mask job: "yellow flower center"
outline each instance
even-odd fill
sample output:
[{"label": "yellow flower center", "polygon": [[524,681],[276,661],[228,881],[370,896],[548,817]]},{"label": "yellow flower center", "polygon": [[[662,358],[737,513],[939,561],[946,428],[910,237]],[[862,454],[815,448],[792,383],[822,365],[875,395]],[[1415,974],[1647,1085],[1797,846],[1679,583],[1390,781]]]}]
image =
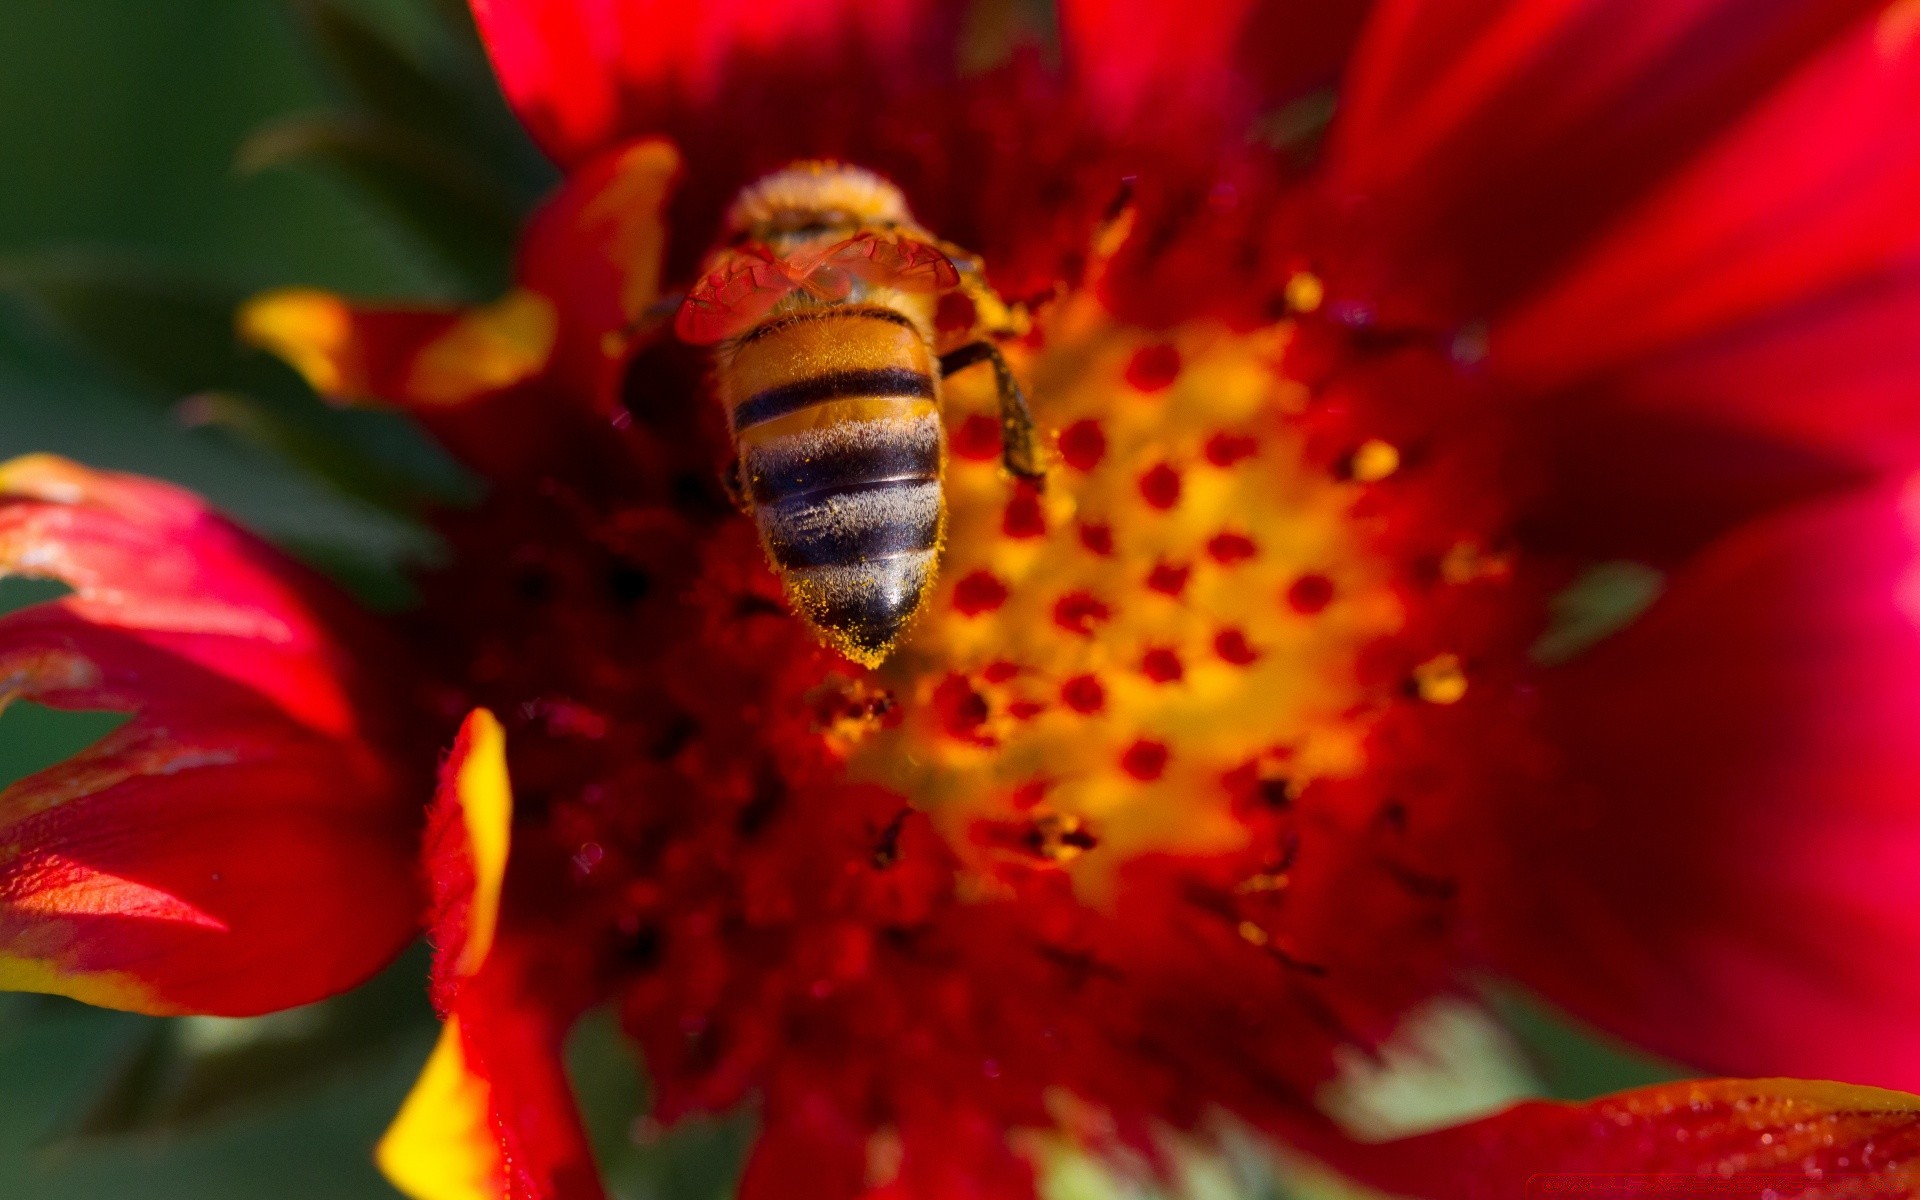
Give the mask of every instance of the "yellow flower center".
[{"label": "yellow flower center", "polygon": [[[1011,353],[1056,452],[1043,492],[1018,483],[1001,470],[992,380],[986,371],[956,374],[947,388],[949,535],[936,594],[877,678],[897,701],[890,718],[843,731],[852,774],[908,795],[978,867],[1013,858],[1058,865],[1089,899],[1104,895],[1122,864],[1148,852],[1201,853],[1237,849],[1247,836],[1235,806],[1250,794],[1278,804],[1313,779],[1351,777],[1363,768],[1368,699],[1355,669],[1362,649],[1404,622],[1386,561],[1370,556],[1356,503],[1399,457],[1387,443],[1367,443],[1345,473],[1310,464],[1298,418],[1309,396],[1278,367],[1294,328],[1285,322],[1245,334],[1198,323],[1162,335],[1119,325],[1083,293],[1047,313],[1033,348]],[[1453,687],[1437,670],[1421,689]]]}]

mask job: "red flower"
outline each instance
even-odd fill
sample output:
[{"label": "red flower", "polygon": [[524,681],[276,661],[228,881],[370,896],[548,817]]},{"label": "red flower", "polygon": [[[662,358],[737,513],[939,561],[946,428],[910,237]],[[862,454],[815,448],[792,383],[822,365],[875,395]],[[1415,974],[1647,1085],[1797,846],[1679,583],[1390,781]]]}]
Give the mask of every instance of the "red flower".
[{"label": "red flower", "polygon": [[[1920,256],[1920,19],[1910,3],[1262,4],[1063,3],[1058,51],[964,62],[961,13],[933,5],[475,3],[507,95],[569,175],[527,230],[514,292],[477,311],[367,309],[309,291],[260,299],[242,322],[331,398],[406,407],[492,481],[482,506],[438,518],[454,554],[404,624],[420,668],[384,692],[450,727],[474,707],[430,821],[427,854],[445,1038],[381,1158],[415,1195],[593,1196],[556,1058],[572,1017],[608,999],[643,1050],[663,1120],[759,1098],[763,1124],[743,1194],[1023,1195],[1041,1131],[1111,1147],[1224,1109],[1394,1189],[1432,1196],[1515,1196],[1536,1171],[1789,1172],[1806,1192],[1825,1170],[1914,1187],[1912,1098],[1794,1081],[1691,1083],[1577,1107],[1524,1106],[1464,1127],[1357,1151],[1312,1106],[1348,1046],[1372,1047],[1478,970],[1508,974],[1638,1042],[1717,1070],[1916,1085],[1913,863],[1920,650],[1912,592],[1916,271]],[[820,156],[860,164],[899,184],[925,230],[977,254],[1012,312],[998,341],[1054,449],[1039,491],[999,468],[993,372],[960,370],[944,383],[946,543],[925,609],[881,668],[861,670],[815,642],[716,479],[728,445],[703,352],[672,339],[665,291],[699,279],[731,196],[771,169]],[[165,853],[186,830],[210,859],[281,867],[334,846],[212,826],[227,790],[170,785],[179,816],[114,818],[134,866],[76,856],[116,795],[85,762],[56,777],[75,815],[47,834],[8,807],[4,979],[152,1008],[245,1009],[346,985],[393,946],[392,904],[370,921],[365,882],[317,873],[296,913],[273,872],[245,875],[222,910]],[[275,751],[262,796],[298,801],[326,778],[323,830],[392,822],[365,875],[404,895],[405,808],[390,785],[409,747],[355,722],[358,670],[387,667],[253,545],[123,513],[113,531],[179,557],[182,596],[235,594],[238,699],[227,711],[191,638],[87,651],[96,672],[128,671],[150,713],[189,709],[202,744]],[[1665,573],[1662,597],[1625,632],[1549,618],[1619,559]],[[268,992],[252,972],[280,928],[341,946],[342,967]],[[28,566],[89,544],[60,528],[17,538]],[[200,914],[263,941],[205,958]],[[81,592],[73,645],[119,627]],[[68,979],[100,968],[144,990],[126,996]],[[507,759],[519,803],[506,856]],[[1322,147],[1325,82],[1343,80]],[[75,912],[114,920],[93,942]]]}]

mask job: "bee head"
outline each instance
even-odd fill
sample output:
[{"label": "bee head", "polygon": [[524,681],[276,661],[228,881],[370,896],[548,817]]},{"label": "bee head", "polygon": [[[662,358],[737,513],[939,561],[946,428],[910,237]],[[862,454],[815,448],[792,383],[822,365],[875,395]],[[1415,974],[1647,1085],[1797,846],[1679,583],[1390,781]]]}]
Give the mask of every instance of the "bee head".
[{"label": "bee head", "polygon": [[913,221],[900,188],[869,170],[835,162],[814,159],[797,163],[759,179],[741,192],[728,213],[727,230],[730,240],[770,242],[796,240],[863,229],[913,226]]}]

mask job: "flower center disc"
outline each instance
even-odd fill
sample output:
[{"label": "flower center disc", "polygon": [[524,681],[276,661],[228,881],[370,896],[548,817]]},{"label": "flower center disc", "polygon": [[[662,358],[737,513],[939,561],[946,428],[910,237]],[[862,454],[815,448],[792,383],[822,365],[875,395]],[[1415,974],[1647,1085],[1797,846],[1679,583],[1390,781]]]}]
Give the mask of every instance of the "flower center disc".
[{"label": "flower center disc", "polygon": [[1244,334],[1197,323],[1161,336],[1119,325],[1083,293],[1050,311],[1033,345],[1008,351],[1029,387],[1037,422],[1055,436],[1055,462],[1042,491],[1019,483],[1003,472],[992,382],[987,371],[957,373],[947,384],[949,530],[940,579],[927,607],[878,676],[899,703],[890,721],[848,725],[837,733],[853,775],[908,795],[978,867],[1016,856],[1062,864],[1084,896],[1099,897],[1122,864],[1144,854],[1231,851],[1247,836],[1233,805],[1251,789],[1281,800],[1310,780],[1358,775],[1369,721],[1356,667],[1362,649],[1404,622],[1386,562],[1368,556],[1355,506],[1363,487],[1307,462],[1304,434],[1295,422],[1308,392],[1278,369],[1294,327],[1285,322]]}]

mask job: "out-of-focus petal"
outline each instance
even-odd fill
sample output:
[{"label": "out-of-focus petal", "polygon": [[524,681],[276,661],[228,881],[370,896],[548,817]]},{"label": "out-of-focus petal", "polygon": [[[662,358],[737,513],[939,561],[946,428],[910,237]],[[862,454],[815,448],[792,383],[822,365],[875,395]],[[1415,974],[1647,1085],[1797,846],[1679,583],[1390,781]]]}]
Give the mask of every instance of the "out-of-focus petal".
[{"label": "out-of-focus petal", "polygon": [[1376,1187],[1426,1200],[1509,1200],[1552,1195],[1764,1195],[1784,1200],[1910,1195],[1920,1186],[1920,1097],[1875,1089],[1789,1079],[1689,1081],[1623,1093],[1583,1104],[1532,1102],[1476,1122],[1398,1142],[1353,1148],[1334,1154],[1353,1175]]},{"label": "out-of-focus petal", "polygon": [[527,460],[554,454],[553,397],[530,398],[524,393],[551,365],[561,328],[554,302],[533,291],[517,288],[495,303],[474,309],[362,306],[334,294],[304,288],[262,294],[243,308],[238,321],[241,338],[286,360],[324,397],[342,403],[386,404],[406,409],[465,463],[486,475],[510,474]]},{"label": "out-of-focus petal", "polygon": [[1253,116],[1297,96],[1304,88],[1333,82],[1372,4],[1366,0],[1237,0],[1200,6],[1161,0],[1064,0],[1059,12],[1068,63],[1095,116],[1120,124],[1137,118],[1149,108],[1226,109]]},{"label": "out-of-focus petal", "polygon": [[1766,436],[1865,471],[1905,470],[1920,462],[1920,337],[1920,267],[1911,267],[1896,275],[1872,278],[1839,292],[1809,299],[1715,337],[1695,340],[1678,350],[1643,361],[1605,384],[1611,408],[1713,422],[1757,436]]},{"label": "out-of-focus petal", "polygon": [[1698,339],[1564,391],[1524,413],[1547,488],[1533,509],[1534,539],[1543,546],[1590,556],[1675,561],[1741,522],[1794,501],[1845,491],[1920,462],[1920,274],[1910,269],[1807,301],[1714,337]]},{"label": "out-of-focus petal", "polygon": [[1477,909],[1501,966],[1597,1024],[1681,1060],[1732,1073],[1788,1073],[1906,1087],[1920,1085],[1920,1045],[1910,1017],[1920,1003],[1920,750],[1920,517],[1914,491],[1857,495],[1771,517],[1709,549],[1637,624],[1545,678],[1545,725],[1564,758],[1564,776],[1542,795],[1514,797],[1485,842],[1508,849],[1503,886],[1480,897]]},{"label": "out-of-focus petal", "polygon": [[352,986],[384,963],[417,929],[418,899],[411,863],[417,847],[417,817],[403,769],[390,760],[398,733],[385,715],[387,698],[370,677],[375,638],[326,586],[173,487],[42,456],[0,465],[0,572],[59,579],[75,592],[0,619],[0,703],[21,697],[54,708],[131,712],[130,722],[73,759],[0,791],[0,986],[62,993],[100,1004],[152,1012],[258,1013],[309,1001]]},{"label": "out-of-focus petal", "polygon": [[[1758,5],[1739,0],[1475,0],[1467,4],[1421,0],[1389,0],[1377,9],[1356,51],[1330,148],[1329,183],[1336,195],[1362,203],[1364,236],[1353,248],[1390,268],[1405,302],[1459,319],[1489,316],[1539,281],[1620,211],[1681,165],[1859,16],[1883,7],[1883,0],[1778,0]],[[1869,145],[1878,118],[1863,110],[1859,126],[1837,136]],[[1724,219],[1711,204],[1698,213],[1703,222]],[[1800,139],[1778,149],[1793,154]]]},{"label": "out-of-focus petal", "polygon": [[518,258],[521,286],[548,298],[560,315],[560,337],[553,363],[566,382],[594,396],[605,396],[610,376],[624,362],[632,336],[661,332],[672,312],[657,310],[668,234],[664,210],[681,167],[681,156],[670,143],[650,137],[603,153],[571,173],[565,185],[541,207],[527,230]]},{"label": "out-of-focus petal", "polygon": [[796,66],[822,78],[864,76],[868,86],[880,82],[873,74],[897,77],[911,69],[917,26],[934,7],[923,0],[795,2],[791,0],[739,0],[691,5],[661,0],[472,0],[473,12],[509,100],[542,145],[561,163],[577,163],[634,133],[667,132],[672,122],[704,107],[741,102],[737,93],[753,87],[756,75],[776,75]]},{"label": "out-of-focus petal", "polygon": [[[1708,335],[1736,330],[1796,306],[1815,323],[1824,313],[1803,311],[1816,299],[1847,300],[1838,290],[1920,264],[1920,132],[1911,116],[1920,109],[1920,6],[1908,1],[1864,21],[1581,257],[1558,283],[1493,333],[1493,349],[1503,372],[1536,387],[1549,387]],[[1754,353],[1780,330],[1756,330]]]},{"label": "out-of-focus petal", "polygon": [[616,411],[619,384],[633,344],[660,330],[672,313],[656,310],[666,238],[663,210],[679,168],[679,155],[669,143],[651,138],[609,151],[577,170],[532,219],[519,250],[518,285],[495,303],[471,308],[362,306],[331,293],[294,288],[262,295],[246,305],[239,318],[240,336],[287,361],[323,396],[339,402],[391,404],[408,410],[468,464],[488,475],[510,474],[525,462],[574,456],[574,446],[562,442],[579,421],[560,418],[556,406],[570,406],[596,423]]},{"label": "out-of-focus petal", "polygon": [[538,1001],[540,991],[517,950],[500,935],[500,903],[506,875],[512,811],[503,730],[491,714],[479,709],[467,718],[444,769],[431,820],[425,862],[433,887],[432,937],[436,947],[435,994],[448,1019],[434,1053],[377,1151],[379,1166],[396,1187],[417,1200],[596,1200],[602,1193],[562,1065],[562,1042],[570,1015]]},{"label": "out-of-focus petal", "polygon": [[241,337],[289,362],[323,397],[340,402],[385,402],[420,409],[456,406],[503,391],[532,377],[546,367],[558,334],[559,321],[552,303],[531,291],[515,290],[493,304],[473,309],[417,307],[359,307],[332,293],[306,289],[288,289],[259,296],[244,307],[238,320]]}]

